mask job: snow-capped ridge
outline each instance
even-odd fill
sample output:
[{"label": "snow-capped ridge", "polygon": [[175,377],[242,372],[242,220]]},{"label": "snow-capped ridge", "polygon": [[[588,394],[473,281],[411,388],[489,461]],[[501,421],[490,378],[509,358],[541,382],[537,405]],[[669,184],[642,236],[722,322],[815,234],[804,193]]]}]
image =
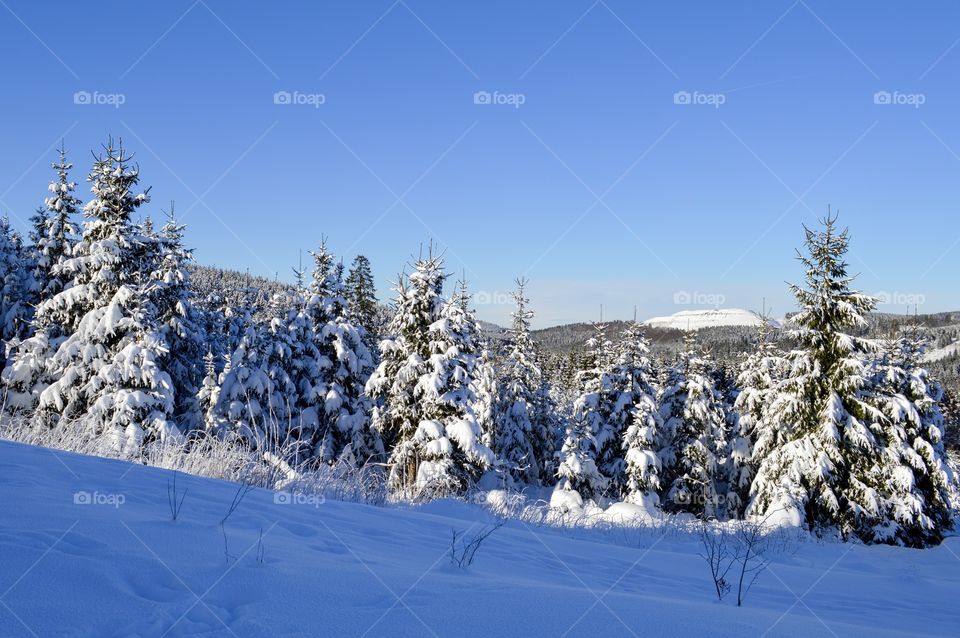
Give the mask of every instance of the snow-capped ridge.
[{"label": "snow-capped ridge", "polygon": [[[706,309],[684,310],[668,316],[654,317],[643,322],[645,325],[655,328],[664,328],[682,330],[699,330],[705,328],[724,326],[758,326],[763,323],[763,319],[758,313],[748,310],[732,308],[714,308]],[[771,319],[769,324],[775,327],[779,327],[780,323]]]}]

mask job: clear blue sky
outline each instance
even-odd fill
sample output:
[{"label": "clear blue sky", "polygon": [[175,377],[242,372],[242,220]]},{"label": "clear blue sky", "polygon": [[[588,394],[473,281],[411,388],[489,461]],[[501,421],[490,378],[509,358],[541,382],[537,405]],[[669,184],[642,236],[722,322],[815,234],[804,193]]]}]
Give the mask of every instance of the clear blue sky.
[{"label": "clear blue sky", "polygon": [[[862,290],[888,294],[890,311],[920,300],[920,311],[958,310],[957,263],[960,256],[960,121],[958,113],[960,6],[954,2],[681,2],[402,1],[237,3],[218,1],[44,3],[4,0],[0,5],[0,61],[4,79],[0,206],[20,226],[42,199],[55,146],[63,135],[82,182],[91,151],[111,133],[136,152],[156,215],[174,199],[199,262],[288,278],[299,254],[327,235],[332,249],[349,261],[358,251],[370,256],[383,298],[403,265],[432,239],[445,248],[450,270],[467,272],[481,318],[504,322],[510,309],[503,301],[516,276],[527,275],[539,326],[598,318],[602,303],[605,318],[660,315],[721,300],[725,306],[759,308],[764,297],[777,315],[793,309],[784,281],[802,278],[792,253],[802,240],[801,223],[811,223],[832,204],[853,232],[852,264]],[[477,91],[493,93],[502,104],[475,104]],[[298,104],[274,104],[275,92],[287,90]],[[85,91],[102,104],[75,104],[74,93]],[[888,91],[896,104],[875,104],[877,91]],[[704,104],[675,104],[680,90]]]}]

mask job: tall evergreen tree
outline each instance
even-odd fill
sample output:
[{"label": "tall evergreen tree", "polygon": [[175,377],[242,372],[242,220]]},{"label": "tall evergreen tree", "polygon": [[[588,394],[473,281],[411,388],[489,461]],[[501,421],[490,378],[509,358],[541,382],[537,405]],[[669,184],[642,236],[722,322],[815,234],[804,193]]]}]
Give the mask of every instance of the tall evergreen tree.
[{"label": "tall evergreen tree", "polygon": [[208,411],[206,426],[208,432],[221,438],[238,441],[255,449],[274,451],[278,443],[284,442],[286,423],[281,425],[272,409],[271,402],[275,395],[269,373],[269,362],[271,343],[269,327],[252,324],[247,325],[237,347],[228,357],[228,363],[220,375],[219,387],[212,411]]},{"label": "tall evergreen tree", "polygon": [[378,308],[376,293],[370,262],[364,255],[359,255],[354,258],[345,281],[345,295],[348,308],[348,318],[355,324],[363,329],[366,343],[373,348],[379,339]]},{"label": "tall evergreen tree", "polygon": [[880,494],[885,479],[879,457],[884,447],[882,413],[874,406],[866,363],[878,349],[874,342],[856,334],[867,327],[865,315],[875,307],[873,298],[851,289],[852,277],[848,275],[844,257],[849,245],[848,231],[836,229],[836,217],[828,215],[821,231],[805,228],[807,255],[797,254],[805,269],[807,287],[790,286],[802,310],[791,319],[795,327],[789,334],[798,346],[788,354],[789,374],[777,387],[777,395],[770,409],[770,418],[778,427],[758,438],[754,455],[758,463],[748,514],[786,516],[818,532],[835,529],[844,536],[854,534],[869,541],[874,535],[874,528],[883,517]]},{"label": "tall evergreen tree", "polygon": [[371,354],[362,340],[360,329],[346,318],[346,305],[342,296],[341,272],[324,243],[313,255],[314,268],[309,288],[274,294],[270,304],[270,320],[247,327],[244,336],[230,358],[230,366],[222,375],[217,405],[207,423],[213,430],[230,432],[249,445],[287,454],[287,460],[298,464],[304,462],[335,463],[344,458],[361,464],[383,453],[377,434],[369,428],[369,401],[363,389],[373,367]]},{"label": "tall evergreen tree", "polygon": [[597,498],[605,493],[610,483],[610,477],[604,474],[604,470],[609,471],[611,459],[600,456],[616,438],[616,426],[611,417],[618,398],[612,395],[617,392],[612,386],[611,371],[614,346],[607,336],[605,324],[594,324],[594,335],[587,343],[590,353],[591,362],[589,367],[577,376],[582,390],[573,405],[573,415],[567,427],[566,434],[561,450],[561,461],[558,471],[561,489],[577,491],[585,498]]},{"label": "tall evergreen tree", "polygon": [[484,445],[494,451],[498,464],[497,471],[509,472],[496,450],[495,441],[499,438],[498,431],[498,425],[502,403],[501,398],[501,380],[500,363],[495,354],[487,347],[483,347],[479,355],[478,372],[474,381],[474,389],[475,401],[473,407],[481,433],[481,439]]},{"label": "tall evergreen tree", "polygon": [[40,408],[47,414],[82,420],[94,436],[102,437],[112,448],[125,454],[135,451],[142,443],[179,437],[179,431],[172,418],[174,400],[170,378],[162,364],[170,349],[159,329],[159,317],[149,294],[150,278],[137,270],[139,249],[146,240],[138,234],[131,215],[148,200],[147,192],[136,192],[140,174],[120,145],[115,148],[110,142],[97,159],[88,177],[94,197],[83,209],[88,218],[81,241],[74,247],[70,258],[62,262],[57,270],[72,277],[69,287],[41,305],[38,312],[63,326],[69,334],[46,364],[53,383],[40,394]]},{"label": "tall evergreen tree", "polygon": [[317,428],[312,451],[313,457],[329,463],[335,462],[347,451],[357,463],[364,463],[383,455],[382,441],[370,427],[369,416],[371,406],[365,391],[365,386],[374,368],[374,358],[363,338],[363,328],[350,318],[348,302],[344,297],[345,287],[342,280],[342,268],[336,264],[332,255],[323,243],[313,256],[315,265],[306,308],[311,345],[311,365],[306,368],[309,374],[298,381],[302,404],[316,406]]},{"label": "tall evergreen tree", "polygon": [[192,300],[188,266],[193,260],[192,250],[185,247],[183,241],[185,226],[176,221],[172,203],[170,211],[159,236],[153,238],[157,246],[156,265],[152,274],[151,291],[156,310],[161,334],[168,345],[169,353],[164,366],[171,378],[175,397],[174,414],[182,430],[186,431],[199,428],[203,420],[197,398],[201,382],[201,364],[205,339]]},{"label": "tall evergreen tree", "polygon": [[749,500],[749,492],[756,470],[753,458],[756,443],[761,456],[766,454],[765,447],[779,426],[770,416],[770,409],[776,394],[776,388],[786,374],[786,362],[775,341],[769,318],[764,314],[758,328],[755,349],[741,363],[737,380],[740,391],[733,405],[737,418],[730,439],[730,450],[728,474],[727,509],[730,516],[742,516]]},{"label": "tall evergreen tree", "polygon": [[649,357],[649,343],[640,324],[634,321],[624,331],[614,375],[622,389],[621,402],[627,415],[626,427],[619,442],[623,447],[624,471],[615,475],[620,493],[634,503],[659,505],[659,498],[661,465],[658,453],[658,444],[663,426],[657,403],[657,393],[654,373]]},{"label": "tall evergreen tree", "polygon": [[943,441],[943,417],[939,404],[943,396],[942,387],[928,378],[928,374],[921,364],[927,342],[919,326],[914,324],[906,332],[884,341],[880,356],[872,363],[873,377],[871,381],[877,406],[885,417],[878,425],[883,443],[879,461],[881,479],[879,485],[881,517],[872,529],[869,540],[920,547],[941,542],[945,531],[952,528],[952,474],[945,460]]},{"label": "tall evergreen tree", "polygon": [[542,382],[543,374],[538,365],[536,347],[530,335],[530,320],[533,315],[524,291],[525,281],[519,278],[514,296],[516,307],[512,315],[513,319],[509,343],[501,371],[500,398],[496,418],[496,435],[493,441],[493,449],[496,455],[506,463],[514,480],[523,483],[534,483],[541,479],[546,445],[542,422],[535,430],[535,424],[538,420],[537,410],[542,408],[537,401],[537,393]]},{"label": "tall evergreen tree", "polygon": [[558,403],[555,397],[555,388],[547,376],[543,375],[534,393],[531,423],[533,435],[532,443],[535,457],[538,461],[539,467],[539,482],[544,485],[552,484],[556,477],[557,468],[559,464],[558,455],[560,445],[559,436],[565,429],[561,424],[559,413]]},{"label": "tall evergreen tree", "polygon": [[669,371],[665,388],[660,400],[664,431],[661,455],[663,483],[666,494],[664,508],[673,511],[685,511],[707,519],[722,515],[722,498],[725,488],[722,464],[726,451],[726,417],[723,407],[723,397],[716,387],[709,356],[698,351],[694,333],[689,331],[685,337],[685,346],[676,363]]},{"label": "tall evergreen tree", "polygon": [[479,345],[475,323],[457,302],[442,299],[444,278],[441,258],[432,255],[418,260],[407,282],[401,281],[397,286],[396,311],[388,329],[391,336],[381,341],[381,362],[367,384],[367,392],[375,402],[372,425],[383,437],[389,451],[390,483],[395,490],[409,494],[425,490],[441,493],[463,493],[494,463],[493,453],[482,443],[480,429],[471,406],[476,403],[472,388],[476,373],[476,362]]},{"label": "tall evergreen tree", "polygon": [[58,161],[50,166],[57,172],[56,178],[49,183],[48,189],[51,194],[45,198],[43,208],[39,209],[34,219],[34,230],[31,239],[34,244],[35,259],[33,265],[33,278],[35,283],[38,304],[48,300],[65,288],[70,279],[57,271],[60,263],[70,256],[72,247],[76,242],[79,231],[73,219],[81,209],[82,201],[74,194],[77,184],[69,179],[69,171],[74,167],[66,158],[65,147],[61,144]]},{"label": "tall evergreen tree", "polygon": [[[30,283],[28,273],[25,268],[28,263],[20,236],[10,225],[8,217],[4,216],[0,218],[0,341],[5,353],[7,345],[18,341],[27,335],[31,313],[29,304],[30,298]],[[6,360],[5,355],[0,361],[1,366]]]}]

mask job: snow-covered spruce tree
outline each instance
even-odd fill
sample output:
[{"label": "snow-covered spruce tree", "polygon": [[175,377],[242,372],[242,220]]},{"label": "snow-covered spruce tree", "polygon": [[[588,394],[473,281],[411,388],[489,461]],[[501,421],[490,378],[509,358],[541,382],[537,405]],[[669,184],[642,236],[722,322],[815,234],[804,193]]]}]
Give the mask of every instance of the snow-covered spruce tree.
[{"label": "snow-covered spruce tree", "polygon": [[737,377],[738,394],[733,405],[736,418],[730,437],[728,464],[727,513],[731,516],[742,517],[749,500],[750,489],[756,470],[753,459],[754,443],[757,439],[770,437],[779,426],[769,416],[770,408],[776,395],[776,388],[786,374],[786,362],[776,343],[769,318],[762,314],[762,321],[758,328],[755,350],[744,358]]},{"label": "snow-covered spruce tree", "polygon": [[587,343],[590,353],[590,366],[577,376],[582,391],[573,404],[573,415],[568,425],[561,451],[561,462],[558,470],[559,488],[578,492],[586,499],[596,499],[605,493],[610,483],[610,478],[602,472],[601,466],[611,468],[613,459],[601,457],[601,453],[611,441],[616,440],[617,425],[613,420],[613,412],[619,400],[618,391],[612,387],[611,372],[614,346],[607,336],[605,324],[594,324],[594,335]]},{"label": "snow-covered spruce tree", "polygon": [[474,391],[476,377],[490,373],[479,368],[488,361],[479,357],[483,346],[480,329],[471,312],[459,298],[453,297],[442,306],[440,319],[430,326],[431,354],[428,363],[431,372],[417,383],[422,397],[443,419],[434,418],[432,424],[421,422],[417,432],[424,450],[420,472],[432,489],[445,493],[462,493],[472,485],[483,471],[492,467],[496,457],[482,442],[482,434],[473,409],[476,402]]},{"label": "snow-covered spruce tree", "polygon": [[160,267],[164,248],[162,240],[156,230],[151,217],[147,214],[142,221],[133,225],[133,235],[136,239],[130,267],[142,276],[148,276],[153,277]]},{"label": "snow-covered spruce tree", "polygon": [[802,310],[791,319],[796,328],[789,332],[798,347],[788,354],[789,372],[779,385],[768,417],[777,427],[758,436],[754,452],[757,472],[752,485],[747,515],[784,517],[821,534],[836,529],[844,538],[852,534],[868,541],[875,540],[877,527],[884,521],[883,500],[884,482],[889,475],[882,458],[885,445],[883,415],[875,406],[866,361],[876,353],[877,344],[854,333],[867,327],[864,316],[874,308],[874,299],[852,289],[844,258],[849,242],[847,229],[838,233],[836,218],[828,215],[821,230],[805,229],[807,255],[797,255],[804,266],[807,287],[790,286]]},{"label": "snow-covered spruce tree", "polygon": [[480,441],[481,434],[472,406],[475,402],[472,389],[476,373],[478,332],[474,321],[455,300],[443,301],[442,289],[445,278],[440,258],[431,254],[418,260],[407,282],[402,281],[397,285],[396,312],[387,329],[391,336],[381,341],[381,362],[367,384],[367,392],[375,402],[372,425],[382,436],[389,451],[390,483],[393,489],[405,495],[455,493],[464,493],[494,461],[493,453]]},{"label": "snow-covered spruce tree", "polygon": [[[4,216],[0,218],[0,343],[5,353],[7,344],[18,341],[27,335],[30,319],[30,279],[27,267],[29,262],[25,255],[22,240],[17,232],[11,228],[8,217]],[[1,367],[5,361],[5,357],[0,362]]]},{"label": "snow-covered spruce tree", "polygon": [[660,411],[663,422],[663,443],[661,448],[662,484],[665,491],[664,509],[671,511],[685,511],[705,519],[722,515],[721,495],[725,489],[722,464],[726,450],[726,417],[723,407],[723,398],[715,385],[715,380],[711,372],[711,360],[707,354],[699,352],[694,333],[689,331],[685,336],[684,351],[678,355],[677,362],[670,368],[660,402]]},{"label": "snow-covered spruce tree", "polygon": [[535,456],[538,460],[540,472],[539,480],[542,485],[549,485],[555,482],[558,464],[558,452],[561,445],[560,436],[565,430],[561,422],[557,400],[555,396],[555,388],[547,376],[543,375],[535,391],[531,422],[534,435],[532,442]]},{"label": "snow-covered spruce tree", "polygon": [[181,430],[188,431],[200,428],[203,418],[197,399],[201,381],[201,364],[205,339],[193,305],[187,265],[193,261],[192,250],[185,247],[183,241],[185,226],[177,222],[171,205],[167,221],[162,228],[160,235],[152,238],[157,247],[156,264],[152,274],[151,291],[158,318],[160,331],[169,348],[169,353],[164,365],[172,381],[175,398],[174,413]]},{"label": "snow-covered spruce tree", "polygon": [[333,317],[346,316],[347,310],[347,301],[344,295],[344,289],[342,264],[337,264],[335,255],[326,248],[326,239],[324,238],[316,252],[311,252],[314,263],[309,290],[311,295],[322,305],[322,311],[325,317]]},{"label": "snow-covered spruce tree", "polygon": [[223,439],[237,441],[256,449],[273,451],[277,442],[283,440],[280,424],[272,412],[271,401],[274,395],[269,372],[269,359],[272,342],[269,326],[263,326],[251,323],[245,329],[238,346],[228,357],[228,362],[220,376],[219,391],[216,402],[208,413],[205,426],[208,432]]},{"label": "snow-covered spruce tree", "polygon": [[[48,222],[49,212],[45,207],[38,207],[29,219],[28,244],[22,248],[24,291],[24,301],[30,310],[28,322],[31,328],[35,308],[40,302],[41,277],[45,270],[42,265],[44,258],[39,245],[44,230]],[[28,330],[28,335],[33,333]]]},{"label": "snow-covered spruce tree", "polygon": [[265,365],[269,382],[268,403],[270,425],[271,449],[279,449],[288,442],[288,434],[294,426],[294,420],[299,418],[297,407],[297,389],[294,378],[303,358],[303,345],[308,327],[298,310],[302,306],[297,293],[274,293],[270,302],[271,319],[261,328],[261,342],[266,355]]},{"label": "snow-covered spruce tree", "polygon": [[322,330],[327,326],[325,321],[315,325],[312,311],[322,313],[320,300],[312,307],[313,294],[304,290],[293,290],[274,294],[270,302],[270,320],[249,325],[239,346],[230,357],[230,366],[223,372],[218,406],[213,417],[207,421],[222,429],[225,424],[229,434],[257,449],[286,454],[285,460],[297,464],[312,460],[333,461],[337,437],[334,423],[328,423],[327,410],[333,403],[339,408],[338,398],[329,396],[332,361],[320,352]]},{"label": "snow-covered spruce tree", "polygon": [[303,427],[313,427],[311,457],[327,463],[337,462],[345,453],[359,465],[383,456],[382,444],[376,432],[370,428],[370,402],[365,392],[365,385],[373,370],[373,356],[363,339],[364,329],[350,318],[342,280],[342,269],[335,264],[334,258],[323,242],[317,252],[312,253],[315,265],[306,305],[307,331],[310,340],[309,347],[304,350],[304,362],[295,378],[298,394],[298,405],[303,413],[315,419],[315,424],[304,422]]},{"label": "snow-covered spruce tree", "polygon": [[147,441],[179,438],[180,433],[173,419],[174,399],[172,383],[163,365],[169,352],[150,293],[152,281],[148,275],[137,270],[137,255],[145,238],[139,236],[131,216],[148,198],[147,192],[136,193],[140,175],[121,145],[115,148],[111,142],[104,147],[105,153],[97,158],[89,176],[93,198],[84,208],[86,220],[82,239],[74,246],[70,257],[61,262],[54,272],[73,277],[67,288],[41,305],[37,312],[64,327],[68,335],[47,363],[48,374],[55,380],[40,394],[39,407],[44,413],[82,421],[93,436],[100,437],[118,453],[132,453]]},{"label": "snow-covered spruce tree", "polygon": [[529,302],[524,291],[526,280],[518,279],[514,299],[516,303],[510,337],[501,371],[500,398],[493,449],[498,458],[504,462],[514,480],[521,483],[536,483],[544,478],[541,473],[547,442],[543,440],[548,434],[541,430],[543,423],[533,424],[538,420],[536,411],[539,407],[536,396],[542,382],[543,374],[538,365],[536,346],[530,335],[530,323],[533,313],[528,307]]},{"label": "snow-covered spruce tree", "polygon": [[265,362],[270,391],[269,412],[276,424],[274,446],[284,446],[288,461],[297,464],[314,458],[314,451],[322,434],[320,430],[320,417],[322,400],[315,388],[322,386],[321,371],[321,356],[317,348],[310,314],[307,310],[309,292],[301,287],[294,290],[274,294],[271,300],[271,319],[261,330],[261,337],[267,354]]},{"label": "snow-covered spruce tree", "polygon": [[42,303],[63,290],[70,280],[62,274],[58,274],[55,270],[59,263],[70,256],[72,246],[76,242],[79,231],[73,219],[80,210],[82,203],[74,193],[77,185],[69,179],[69,172],[74,166],[67,161],[65,148],[61,145],[58,162],[51,165],[57,174],[56,179],[50,182],[48,189],[51,195],[44,199],[44,207],[37,213],[33,239],[35,255],[33,266],[33,276],[37,292],[37,304]]},{"label": "snow-covered spruce tree", "polygon": [[630,501],[638,504],[659,505],[660,475],[661,466],[658,451],[662,422],[658,407],[654,373],[649,358],[649,342],[641,325],[634,320],[624,331],[613,376],[622,389],[621,402],[627,412],[627,425],[619,442],[622,446],[625,466],[618,486],[620,493]]},{"label": "snow-covered spruce tree", "polygon": [[[501,409],[501,363],[496,353],[489,348],[489,344],[485,344],[480,351],[477,372],[475,376],[473,388],[475,398],[473,408],[481,434],[481,442],[493,451],[498,437],[498,426]],[[497,470],[508,473],[502,460],[497,456]]]},{"label": "snow-covered spruce tree", "polygon": [[363,255],[359,255],[354,258],[346,278],[344,294],[347,304],[349,321],[362,328],[365,342],[372,348],[379,340],[378,305],[370,261]]},{"label": "snow-covered spruce tree", "polygon": [[925,338],[919,326],[914,325],[903,334],[884,341],[880,356],[872,363],[874,400],[885,417],[879,425],[884,443],[880,463],[883,473],[881,495],[882,520],[873,527],[871,540],[920,547],[941,542],[945,531],[952,528],[951,473],[945,461],[943,442],[943,417],[939,405],[943,393],[941,387],[929,378],[921,363],[926,344]]},{"label": "snow-covered spruce tree", "polygon": [[721,506],[716,515],[723,518],[737,518],[741,516],[748,499],[748,493],[742,497],[732,490],[735,477],[742,468],[735,462],[732,448],[734,441],[740,430],[739,415],[735,408],[735,404],[740,392],[737,382],[738,366],[728,365],[724,362],[710,362],[711,376],[720,399],[720,405],[724,415],[723,441],[725,446],[718,451],[721,467],[721,476],[717,483],[720,495],[719,500]]},{"label": "snow-covered spruce tree", "polygon": [[[249,286],[228,288],[219,308],[208,315],[215,322],[205,330],[213,344],[221,344],[223,357],[229,357],[241,343],[249,328],[256,325],[255,291]],[[221,328],[220,334],[216,334],[215,328],[218,324]],[[222,322],[219,315],[223,317]]]}]

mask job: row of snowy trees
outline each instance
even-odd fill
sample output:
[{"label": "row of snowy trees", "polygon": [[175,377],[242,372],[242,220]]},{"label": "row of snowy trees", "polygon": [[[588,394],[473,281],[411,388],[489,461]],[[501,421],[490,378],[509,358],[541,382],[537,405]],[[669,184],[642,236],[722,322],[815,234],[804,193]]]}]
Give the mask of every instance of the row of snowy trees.
[{"label": "row of snowy trees", "polygon": [[626,500],[647,508],[712,517],[772,516],[873,541],[921,545],[938,540],[951,521],[951,476],[944,462],[939,388],[921,367],[922,339],[915,333],[878,343],[860,335],[873,300],[852,290],[843,257],[849,240],[829,216],[822,231],[807,230],[806,287],[793,287],[801,311],[793,320],[791,352],[780,352],[765,328],[734,379],[688,336],[683,352],[672,362],[654,361],[640,324],[630,324],[615,345],[597,325],[585,367],[572,371],[578,392],[571,400],[551,385],[529,326],[532,316],[523,281],[518,281],[512,327],[503,345],[486,340],[471,310],[465,283],[446,296],[443,260],[431,252],[398,281],[391,317],[384,327],[368,260],[361,255],[347,272],[323,243],[313,255],[312,274],[296,269],[296,286],[277,287],[266,298],[256,286],[214,282],[218,292],[197,298],[190,283],[192,252],[183,245],[184,227],[171,215],[159,231],[137,214],[150,196],[138,188],[139,172],[123,149],[110,143],[96,159],[88,177],[92,198],[82,205],[62,149],[44,206],[34,215],[28,243],[0,222],[0,314],[4,360],[5,409],[54,428],[69,419],[117,454],[133,455],[145,445],[212,435],[300,467],[322,464],[383,465],[396,495],[464,494],[487,476],[490,486],[548,486],[596,500]]},{"label": "row of snowy trees", "polygon": [[[9,412],[26,414],[52,426],[65,419],[82,423],[91,436],[119,454],[132,454],[153,441],[181,440],[192,432],[206,432],[290,455],[292,460],[336,461],[348,446],[365,460],[380,451],[368,425],[369,402],[363,388],[375,362],[361,325],[376,318],[353,314],[377,306],[368,261],[358,256],[344,285],[342,267],[322,245],[316,254],[312,282],[272,295],[265,317],[255,309],[258,291],[247,286],[225,291],[216,299],[194,299],[189,279],[191,251],[183,246],[184,227],[171,214],[158,233],[149,218],[135,219],[138,209],[149,200],[148,191],[138,191],[139,171],[123,148],[110,143],[96,159],[88,177],[92,198],[83,206],[68,173],[72,168],[62,148],[44,205],[31,219],[32,229],[26,245],[5,220],[0,221],[0,271],[4,284],[2,303],[4,408]],[[80,229],[75,219],[81,209],[85,220]]]},{"label": "row of snowy trees", "polygon": [[790,352],[779,352],[765,324],[760,330],[756,350],[745,359],[734,381],[697,348],[692,334],[687,336],[685,351],[658,376],[645,356],[649,347],[638,327],[631,326],[616,349],[606,338],[602,325],[589,343],[592,365],[581,374],[582,394],[577,398],[562,450],[560,488],[577,491],[586,498],[611,497],[708,518],[752,516],[789,522],[823,532],[831,530],[869,542],[888,542],[919,546],[938,541],[951,524],[953,478],[944,457],[940,388],[920,365],[925,342],[918,328],[880,341],[860,336],[875,301],[852,289],[843,257],[848,248],[848,232],[836,230],[835,217],[827,217],[822,231],[806,230],[806,287],[791,287],[801,309],[788,335],[795,346]]}]

